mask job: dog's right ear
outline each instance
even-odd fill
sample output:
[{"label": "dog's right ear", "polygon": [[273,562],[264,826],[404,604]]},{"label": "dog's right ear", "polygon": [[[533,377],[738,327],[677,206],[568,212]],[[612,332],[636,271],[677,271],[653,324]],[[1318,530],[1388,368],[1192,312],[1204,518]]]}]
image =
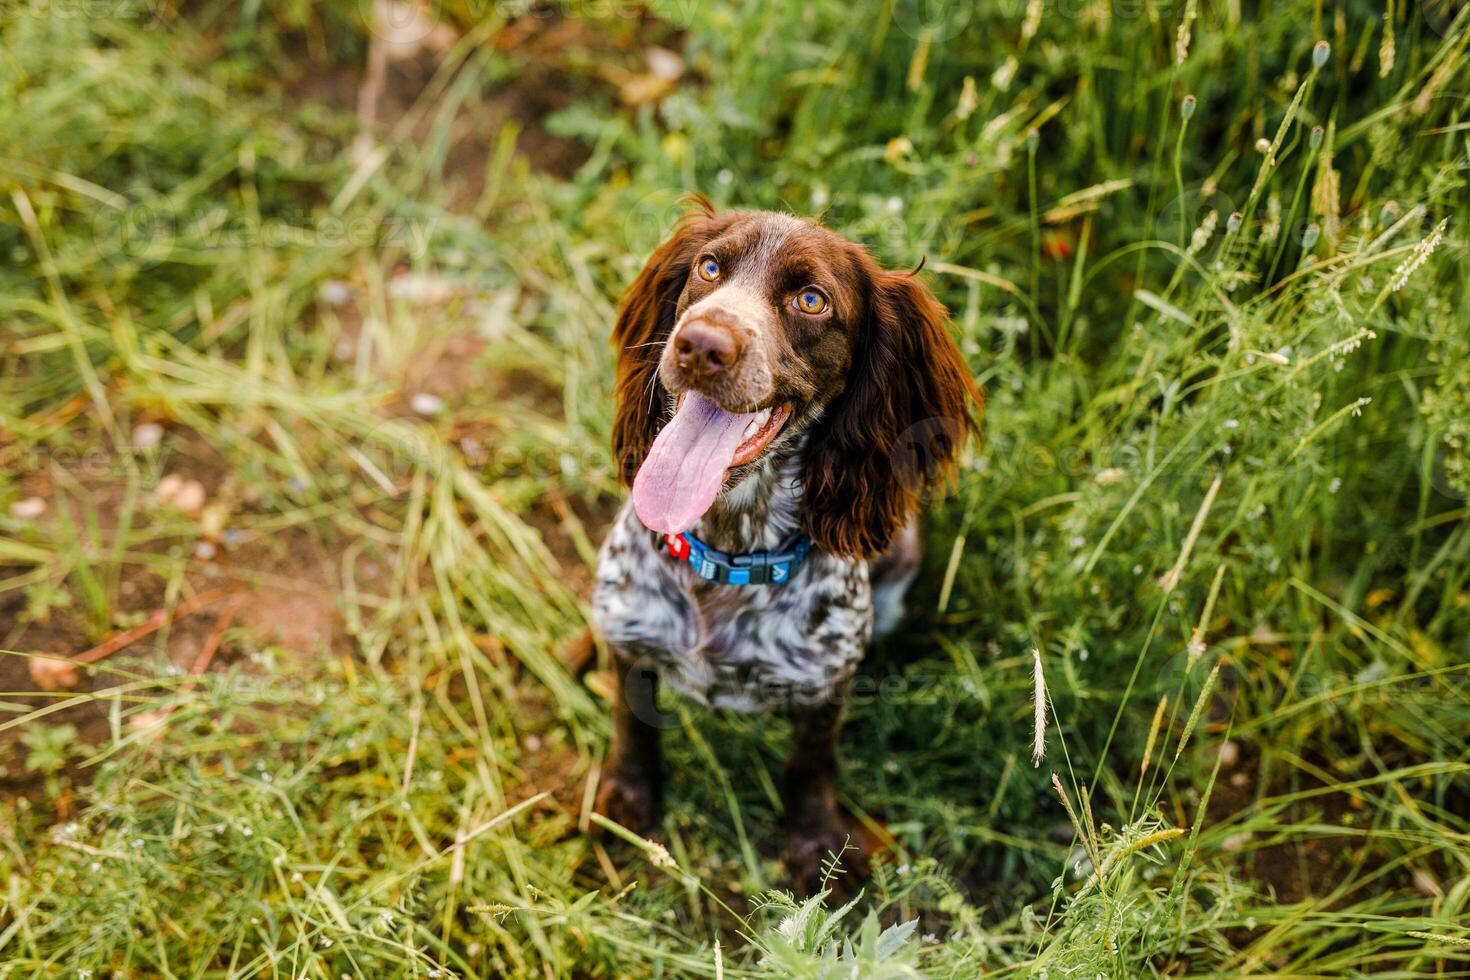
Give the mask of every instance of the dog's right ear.
[{"label": "dog's right ear", "polygon": [[683,217],[671,236],[654,251],[636,280],[623,295],[612,339],[617,351],[616,409],[611,445],[621,481],[630,486],[658,431],[667,409],[668,396],[657,375],[662,350],[675,322],[678,300],[700,250],[732,223],[735,214],[716,215],[706,200],[694,198],[700,209]]}]

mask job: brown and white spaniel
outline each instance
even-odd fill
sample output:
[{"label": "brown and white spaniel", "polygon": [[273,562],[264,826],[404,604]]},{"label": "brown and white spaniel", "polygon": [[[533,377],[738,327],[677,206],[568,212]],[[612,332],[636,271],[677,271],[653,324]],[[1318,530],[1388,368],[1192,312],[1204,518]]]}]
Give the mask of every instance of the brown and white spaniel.
[{"label": "brown and white spaniel", "polygon": [[915,517],[927,489],[945,480],[965,439],[977,429],[982,399],[949,332],[947,311],[913,273],[884,271],[862,248],[813,222],[773,212],[715,212],[703,202],[653,254],[623,300],[614,332],[618,371],[613,448],[631,492],[601,548],[593,604],[595,623],[619,664],[614,743],[596,798],[600,813],[643,833],[656,821],[661,780],[659,731],[670,724],[655,705],[658,680],[707,705],[745,710],[785,708],[793,719],[793,740],[782,783],[791,872],[802,888],[815,887],[824,860],[851,838],[860,853],[843,858],[848,868],[866,869],[866,856],[836,802],[837,734],[850,681],[870,639],[894,628],[920,556]]}]

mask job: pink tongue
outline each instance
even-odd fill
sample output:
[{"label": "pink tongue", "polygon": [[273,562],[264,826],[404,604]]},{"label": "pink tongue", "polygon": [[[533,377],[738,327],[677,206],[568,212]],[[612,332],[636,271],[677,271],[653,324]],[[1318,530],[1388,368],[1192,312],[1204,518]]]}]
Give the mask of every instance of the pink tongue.
[{"label": "pink tongue", "polygon": [[653,531],[672,534],[687,530],[709,509],[719,492],[753,414],[733,414],[722,409],[696,392],[690,391],[684,395],[674,418],[661,430],[634,479],[632,495],[635,510],[641,521]]}]

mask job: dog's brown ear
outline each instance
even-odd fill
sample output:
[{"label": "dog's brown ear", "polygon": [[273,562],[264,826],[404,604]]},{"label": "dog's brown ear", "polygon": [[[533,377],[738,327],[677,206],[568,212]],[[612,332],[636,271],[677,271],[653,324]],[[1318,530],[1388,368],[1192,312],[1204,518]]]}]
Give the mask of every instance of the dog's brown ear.
[{"label": "dog's brown ear", "polygon": [[832,554],[865,558],[881,552],[918,509],[924,492],[950,477],[960,447],[971,434],[978,434],[982,398],[949,331],[948,312],[915,274],[884,272],[864,256],[860,262],[867,285],[868,313],[856,344],[846,388],[827,408],[811,434],[805,472],[808,532],[818,546]]},{"label": "dog's brown ear", "polygon": [[733,215],[716,215],[706,199],[694,197],[699,210],[685,216],[668,239],[653,252],[640,274],[622,297],[612,339],[617,351],[616,407],[612,438],[614,458],[622,483],[629,485],[646,455],[666,413],[668,396],[658,378],[658,365],[664,344],[674,324],[678,299],[699,251],[733,221]]}]

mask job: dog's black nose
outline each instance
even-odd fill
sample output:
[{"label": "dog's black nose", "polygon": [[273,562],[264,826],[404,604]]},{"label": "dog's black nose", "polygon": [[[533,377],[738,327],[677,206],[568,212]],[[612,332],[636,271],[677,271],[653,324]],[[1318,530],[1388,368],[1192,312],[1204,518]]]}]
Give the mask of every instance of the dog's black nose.
[{"label": "dog's black nose", "polygon": [[697,374],[713,375],[725,370],[734,363],[739,353],[739,346],[733,332],[726,327],[704,321],[685,323],[675,339],[675,351],[680,368]]}]

